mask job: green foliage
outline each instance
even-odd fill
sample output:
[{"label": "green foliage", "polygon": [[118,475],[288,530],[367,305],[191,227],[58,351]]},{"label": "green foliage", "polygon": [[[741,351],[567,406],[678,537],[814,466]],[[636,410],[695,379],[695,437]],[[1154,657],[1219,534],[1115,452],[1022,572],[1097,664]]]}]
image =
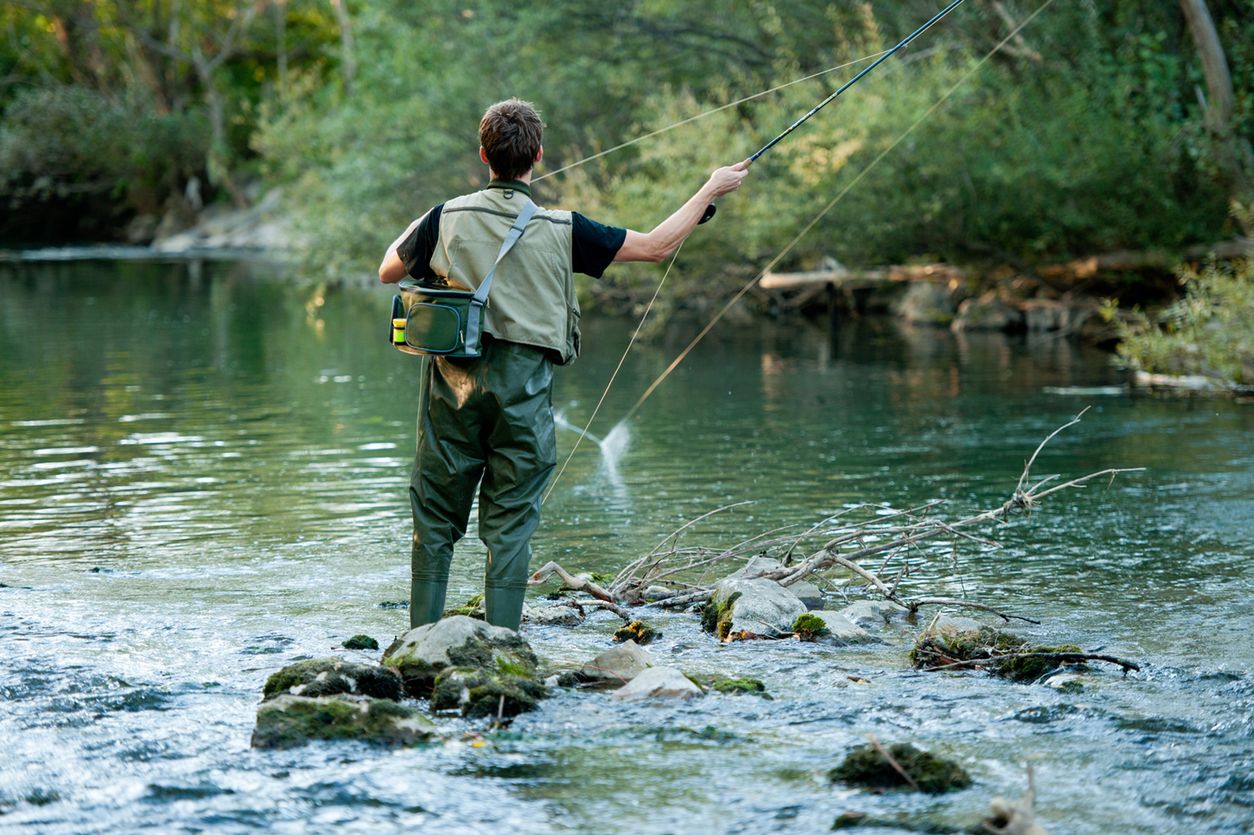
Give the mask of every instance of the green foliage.
[{"label": "green foliage", "polygon": [[137,95],[115,97],[74,85],[23,89],[7,107],[0,133],[0,197],[14,210],[39,202],[70,201],[103,194],[132,211],[155,211],[166,194],[177,189],[201,165],[205,151],[203,118],[195,109],[181,114],[160,114],[150,102]]},{"label": "green foliage", "polygon": [[1142,315],[1133,322],[1119,322],[1121,340],[1117,351],[1129,366],[1149,372],[1179,375],[1203,375],[1224,384],[1254,386],[1254,260],[1208,266],[1200,271],[1184,270],[1180,276],[1185,296],[1153,317]]}]

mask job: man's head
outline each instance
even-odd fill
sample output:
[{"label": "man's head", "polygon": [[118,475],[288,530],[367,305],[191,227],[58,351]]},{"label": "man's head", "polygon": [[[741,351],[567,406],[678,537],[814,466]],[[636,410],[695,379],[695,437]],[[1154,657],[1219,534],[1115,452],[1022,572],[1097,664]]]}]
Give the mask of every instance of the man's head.
[{"label": "man's head", "polygon": [[543,124],[538,113],[530,103],[514,98],[496,103],[488,108],[481,120],[479,131],[482,154],[495,176],[501,179],[517,179],[530,171],[540,156],[543,130]]}]

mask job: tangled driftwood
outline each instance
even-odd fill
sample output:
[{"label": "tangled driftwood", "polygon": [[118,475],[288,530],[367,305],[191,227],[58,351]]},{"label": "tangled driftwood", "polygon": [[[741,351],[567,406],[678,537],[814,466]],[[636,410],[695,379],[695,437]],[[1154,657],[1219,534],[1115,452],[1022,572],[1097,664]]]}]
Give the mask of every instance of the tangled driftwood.
[{"label": "tangled driftwood", "polygon": [[936,499],[905,510],[874,504],[858,504],[799,531],[792,525],[767,531],[725,548],[684,544],[682,536],[706,518],[751,502],[740,502],[715,509],[691,520],[662,539],[651,551],[628,564],[606,585],[584,575],[571,573],[552,561],[531,575],[530,584],[541,583],[556,575],[568,588],[588,594],[596,600],[579,603],[607,608],[627,620],[632,617],[625,607],[647,604],[678,610],[702,604],[711,597],[715,584],[694,578],[762,556],[774,557],[781,564],[748,576],[766,578],[787,586],[809,579],[824,579],[830,569],[844,569],[883,597],[915,613],[923,606],[949,606],[991,612],[1006,621],[1014,619],[1037,623],[1029,617],[1009,613],[977,601],[946,596],[906,594],[901,585],[913,571],[910,555],[918,553],[929,559],[937,554],[919,551],[920,542],[950,542],[954,554],[959,543],[968,542],[984,547],[997,547],[997,543],[967,530],[1006,521],[1014,515],[1030,513],[1041,500],[1059,491],[1086,486],[1087,482],[1144,468],[1108,468],[1054,485],[1059,476],[1049,475],[1033,483],[1031,470],[1043,448],[1062,431],[1080,422],[1087,408],[1044,438],[1027,460],[1013,492],[1000,506],[949,522],[933,515],[945,502]]}]

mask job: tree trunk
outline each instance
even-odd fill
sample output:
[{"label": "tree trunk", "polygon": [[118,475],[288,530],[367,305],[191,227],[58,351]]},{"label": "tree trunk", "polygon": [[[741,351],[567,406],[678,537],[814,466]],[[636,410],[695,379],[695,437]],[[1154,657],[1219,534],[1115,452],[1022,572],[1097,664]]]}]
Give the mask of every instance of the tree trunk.
[{"label": "tree trunk", "polygon": [[346,94],[351,96],[353,92],[355,69],[354,49],[351,22],[347,7],[347,0],[330,0],[336,16],[340,32],[342,55],[342,69]]},{"label": "tree trunk", "polygon": [[1232,80],[1224,50],[1205,0],[1180,0],[1182,10],[1191,35],[1201,60],[1207,87],[1207,96],[1205,118],[1218,164],[1230,197],[1239,201],[1250,200],[1254,179],[1254,156],[1248,142],[1233,131],[1231,122],[1234,108],[1234,96]]}]

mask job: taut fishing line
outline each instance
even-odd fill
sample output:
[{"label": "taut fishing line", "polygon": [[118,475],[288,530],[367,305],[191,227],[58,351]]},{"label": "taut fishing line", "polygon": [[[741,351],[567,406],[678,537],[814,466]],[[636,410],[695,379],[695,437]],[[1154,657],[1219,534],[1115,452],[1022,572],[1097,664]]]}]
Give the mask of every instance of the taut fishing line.
[{"label": "taut fishing line", "polygon": [[[619,422],[625,424],[721,319],[760,279],[783,259],[828,212],[883,159],[897,147],[952,96],[954,92],[981,69],[987,62],[1054,1],[1046,0],[1034,12],[1019,23],[901,134],[869,163],[824,206],[778,254],[731,298],[655,380],[647,388]],[[579,438],[545,494],[544,501],[552,492],[583,437],[589,429],[637,338],[647,316],[679,253],[677,248],[640,322]],[[890,54],[908,43],[963,1],[957,0],[918,30],[895,47],[858,60],[844,66],[877,57],[881,60],[864,70],[800,119],[754,155],[755,159],[778,142]],[[555,174],[692,121],[739,103],[735,102],[640,137],[551,173]],[[806,79],[772,88],[776,90]],[[760,93],[741,100],[746,101],[764,94]]]},{"label": "taut fishing line", "polygon": [[710,110],[706,111],[644,134],[534,178],[532,183],[560,174],[639,143],[709,116],[778,91],[858,64],[884,55],[890,50],[886,50],[872,54],[792,80],[768,89],[754,93]]},{"label": "taut fishing line", "polygon": [[592,424],[644,326],[646,320],[683,246],[682,240],[672,256],[661,279],[648,303],[640,320],[596,404],[589,419],[585,424],[558,472],[550,483],[541,501],[541,507],[545,503],[583,440],[587,435]]}]

